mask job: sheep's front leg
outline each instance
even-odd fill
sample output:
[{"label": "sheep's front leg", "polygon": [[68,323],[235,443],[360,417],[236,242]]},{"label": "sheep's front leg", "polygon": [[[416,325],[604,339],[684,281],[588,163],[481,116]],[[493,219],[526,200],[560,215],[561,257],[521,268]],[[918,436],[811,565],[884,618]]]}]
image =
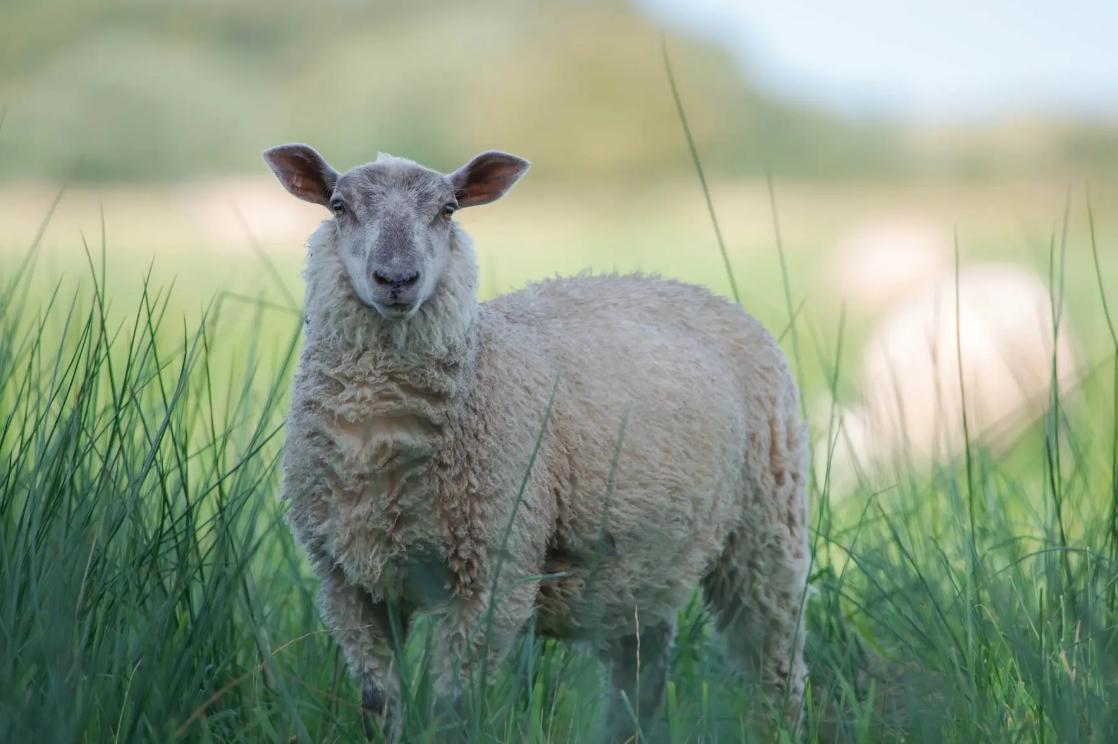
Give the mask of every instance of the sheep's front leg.
[{"label": "sheep's front leg", "polygon": [[[317,567],[321,583],[320,602],[324,620],[342,649],[350,672],[362,683],[362,702],[363,720],[366,736],[371,738],[376,723],[386,732],[390,727],[390,705],[397,696],[397,682],[392,673],[393,649],[393,638],[389,607],[383,602],[375,602],[363,588],[349,582],[340,567],[321,561]],[[403,632],[407,625],[407,617],[401,617],[399,631]]]},{"label": "sheep's front leg", "polygon": [[489,681],[533,615],[538,581],[503,581],[496,592],[487,590],[455,603],[443,619],[443,626],[438,634],[436,662],[440,695],[451,700],[458,699],[468,684],[481,691]]}]

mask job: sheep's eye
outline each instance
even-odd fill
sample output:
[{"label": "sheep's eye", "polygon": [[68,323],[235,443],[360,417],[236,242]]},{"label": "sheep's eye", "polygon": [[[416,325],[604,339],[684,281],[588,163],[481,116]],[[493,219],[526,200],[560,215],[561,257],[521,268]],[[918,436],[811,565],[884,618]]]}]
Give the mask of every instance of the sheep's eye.
[{"label": "sheep's eye", "polygon": [[346,213],[346,209],[344,203],[339,200],[335,200],[331,202],[330,206],[333,212],[336,217],[340,217]]},{"label": "sheep's eye", "polygon": [[442,216],[446,218],[450,218],[456,210],[456,206],[452,203],[447,203],[442,210]]}]

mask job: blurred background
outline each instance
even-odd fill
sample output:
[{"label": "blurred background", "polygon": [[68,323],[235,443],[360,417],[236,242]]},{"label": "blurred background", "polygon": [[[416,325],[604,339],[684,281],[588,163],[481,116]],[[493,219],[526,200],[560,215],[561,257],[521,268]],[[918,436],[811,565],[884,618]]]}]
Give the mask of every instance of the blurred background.
[{"label": "blurred background", "polygon": [[[799,381],[812,441],[813,599],[808,603],[809,741],[1118,741],[1118,87],[1117,0],[546,0],[0,0],[0,741],[358,741],[360,694],[316,611],[316,581],[281,521],[277,468],[293,354],[301,335],[305,240],[328,212],[289,196],[259,158],[276,143],[308,141],[343,171],[388,151],[448,172],[486,148],[505,149],[532,160],[533,168],[502,201],[457,215],[477,243],[483,299],[556,274],[640,270],[699,284],[739,301],[777,336]],[[445,716],[433,704],[424,634],[398,659],[414,661],[404,741],[594,741],[605,676],[590,654],[528,641],[488,688]],[[697,597],[679,616],[665,720],[672,741],[745,740],[747,688],[738,683]],[[665,47],[709,190],[709,209],[665,70]]]},{"label": "blurred background", "polygon": [[[298,274],[305,237],[326,213],[290,198],[264,168],[258,153],[277,142],[309,141],[341,170],[390,152],[448,171],[487,147],[509,150],[534,161],[530,176],[501,204],[461,215],[477,242],[486,297],[529,280],[583,269],[655,271],[730,293],[730,286],[669,86],[660,45],[666,43],[744,305],[778,333],[796,315],[807,382],[827,378],[838,340],[840,314],[854,401],[875,345],[926,332],[956,258],[985,272],[973,281],[974,326],[999,337],[1052,337],[1051,322],[1029,305],[1024,332],[988,320],[989,310],[1066,299],[1063,332],[1080,365],[1091,363],[1090,343],[1104,334],[1088,232],[1087,205],[1093,210],[1104,284],[1118,291],[1114,209],[1118,187],[1118,6],[1099,0],[991,0],[979,6],[956,0],[913,9],[882,0],[853,0],[825,10],[822,3],[718,0],[409,2],[214,0],[5,0],[0,36],[0,266],[11,266],[34,239],[62,184],[67,187],[40,241],[40,259],[50,280],[86,272],[84,239],[96,254],[103,241],[115,296],[136,291],[149,266],[156,281],[176,280],[176,307],[195,313],[219,292],[291,308],[301,292]],[[1030,388],[1006,405],[1010,412],[1042,392]],[[980,279],[992,273],[1002,281],[998,294]],[[1046,346],[1029,359],[1043,368]]]},{"label": "blurred background", "polygon": [[695,133],[711,172],[725,177],[754,175],[767,167],[783,178],[961,178],[1100,176],[1118,166],[1118,55],[1112,37],[1118,14],[1112,2],[1080,0],[1058,6],[1039,0],[991,0],[978,9],[959,0],[913,10],[882,0],[851,0],[837,13],[808,2],[701,0],[409,3],[339,0],[314,3],[112,0],[6,0],[0,73],[6,116],[0,172],[6,180],[161,181],[259,172],[258,150],[272,142],[295,138],[313,141],[344,167],[385,149],[448,168],[479,147],[493,145],[530,153],[537,165],[536,180],[580,179],[641,180],[677,175],[688,168],[659,57],[657,34],[668,35]]}]

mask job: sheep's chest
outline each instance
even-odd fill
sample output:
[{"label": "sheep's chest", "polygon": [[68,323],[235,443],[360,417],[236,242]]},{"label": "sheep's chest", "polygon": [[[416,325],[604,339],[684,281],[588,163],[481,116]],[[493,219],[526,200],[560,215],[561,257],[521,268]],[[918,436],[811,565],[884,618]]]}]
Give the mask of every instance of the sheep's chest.
[{"label": "sheep's chest", "polygon": [[450,575],[435,546],[441,544],[441,534],[433,489],[431,472],[439,438],[439,428],[418,414],[379,413],[356,420],[338,418],[333,428],[335,446],[352,477],[345,495],[331,504],[335,557],[353,580],[357,580],[378,595],[395,596],[416,607],[429,608],[445,600]]}]

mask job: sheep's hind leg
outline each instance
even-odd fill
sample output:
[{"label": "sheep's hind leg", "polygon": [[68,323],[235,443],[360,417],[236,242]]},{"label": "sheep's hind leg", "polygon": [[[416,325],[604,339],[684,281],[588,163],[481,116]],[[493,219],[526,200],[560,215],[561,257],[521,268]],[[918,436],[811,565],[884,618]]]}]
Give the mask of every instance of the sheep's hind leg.
[{"label": "sheep's hind leg", "polygon": [[804,631],[803,616],[809,556],[802,506],[786,501],[786,507],[778,518],[775,512],[762,516],[763,509],[753,510],[738,530],[730,535],[719,557],[702,582],[705,600],[732,659],[740,665],[748,680],[759,688],[760,698],[769,709],[756,712],[766,715],[779,711],[788,722],[795,722],[800,715],[806,670],[803,659]]},{"label": "sheep's hind leg", "polygon": [[611,697],[608,711],[607,734],[609,741],[636,740],[637,728],[647,738],[663,697],[670,658],[670,648],[674,633],[673,627],[668,622],[641,627],[639,632],[608,641],[601,653],[603,660],[611,666]]},{"label": "sheep's hind leg", "polygon": [[798,416],[794,394],[788,393],[777,403],[765,428],[751,432],[746,450],[741,522],[727,539],[720,554],[702,581],[705,598],[731,655],[759,690],[767,709],[757,712],[782,714],[789,723],[797,721],[801,712],[806,668],[802,657],[805,635],[803,616],[810,559],[805,491],[807,479],[806,438]]}]

